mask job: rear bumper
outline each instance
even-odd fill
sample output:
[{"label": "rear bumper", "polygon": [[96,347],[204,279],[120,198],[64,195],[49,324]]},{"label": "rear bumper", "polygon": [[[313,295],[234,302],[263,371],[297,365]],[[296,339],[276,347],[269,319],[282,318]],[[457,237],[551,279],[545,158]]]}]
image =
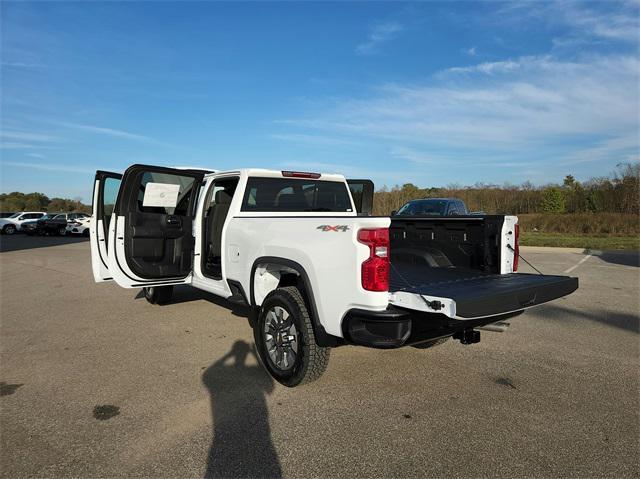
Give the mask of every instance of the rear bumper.
[{"label": "rear bumper", "polygon": [[348,311],[343,320],[343,335],[349,341],[357,344],[380,348],[394,348],[402,346],[408,339],[411,333],[412,319],[409,311],[391,306],[382,311],[372,311],[360,309],[352,309]]},{"label": "rear bumper", "polygon": [[523,310],[485,318],[470,320],[460,320],[452,319],[442,314],[428,313],[390,306],[384,311],[373,311],[358,309],[352,309],[348,311],[343,320],[343,334],[347,342],[370,347],[387,349],[396,348],[429,340],[450,336],[458,332],[471,329],[507,319],[522,314]]}]

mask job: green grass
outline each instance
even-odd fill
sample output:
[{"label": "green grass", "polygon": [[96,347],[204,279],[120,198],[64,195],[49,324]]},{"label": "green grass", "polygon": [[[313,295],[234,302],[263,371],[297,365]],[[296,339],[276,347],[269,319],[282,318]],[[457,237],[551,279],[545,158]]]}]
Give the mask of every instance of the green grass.
[{"label": "green grass", "polygon": [[555,233],[523,232],[520,236],[520,245],[529,246],[577,247],[578,248],[608,250],[640,250],[640,236],[617,236],[595,235],[586,235]]}]

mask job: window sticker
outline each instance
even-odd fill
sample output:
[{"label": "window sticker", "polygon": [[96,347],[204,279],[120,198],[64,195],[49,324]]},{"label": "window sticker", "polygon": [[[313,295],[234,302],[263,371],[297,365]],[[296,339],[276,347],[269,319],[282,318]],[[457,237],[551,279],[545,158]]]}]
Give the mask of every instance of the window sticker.
[{"label": "window sticker", "polygon": [[156,183],[149,182],[145,186],[145,191],[142,206],[157,207],[176,207],[180,189],[180,185],[176,184]]}]

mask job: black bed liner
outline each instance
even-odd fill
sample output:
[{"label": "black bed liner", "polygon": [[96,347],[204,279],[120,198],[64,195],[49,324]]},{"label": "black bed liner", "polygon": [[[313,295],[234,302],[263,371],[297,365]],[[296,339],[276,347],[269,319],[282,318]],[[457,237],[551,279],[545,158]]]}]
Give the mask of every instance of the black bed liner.
[{"label": "black bed liner", "polygon": [[476,318],[512,312],[553,300],[571,293],[578,288],[578,279],[572,277],[518,273],[502,274],[487,273],[470,269],[453,267],[447,268],[429,267],[402,262],[393,262],[390,274],[390,292],[405,291],[425,295],[452,299],[456,304],[456,316],[463,318]]}]

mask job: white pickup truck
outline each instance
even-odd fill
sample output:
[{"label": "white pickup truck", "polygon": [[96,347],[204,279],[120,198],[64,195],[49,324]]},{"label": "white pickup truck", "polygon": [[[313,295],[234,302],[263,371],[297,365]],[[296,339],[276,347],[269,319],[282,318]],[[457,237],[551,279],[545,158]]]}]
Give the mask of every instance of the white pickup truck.
[{"label": "white pickup truck", "polygon": [[467,345],[479,341],[480,328],[521,313],[525,309],[569,294],[578,288],[578,278],[515,273],[518,261],[518,224],[515,216],[372,217],[373,183],[368,180],[347,180],[341,175],[250,169],[222,172],[134,165],[121,174],[97,171],[94,184],[93,217],[90,229],[93,276],[97,282],[113,280],[123,288],[143,288],[148,302],[161,304],[170,301],[174,285],[189,285],[250,306],[256,347],[263,365],[276,380],[290,387],[317,379],[327,368],[330,348],[351,343],[378,348],[393,348],[409,345],[426,349],[452,337]]}]

